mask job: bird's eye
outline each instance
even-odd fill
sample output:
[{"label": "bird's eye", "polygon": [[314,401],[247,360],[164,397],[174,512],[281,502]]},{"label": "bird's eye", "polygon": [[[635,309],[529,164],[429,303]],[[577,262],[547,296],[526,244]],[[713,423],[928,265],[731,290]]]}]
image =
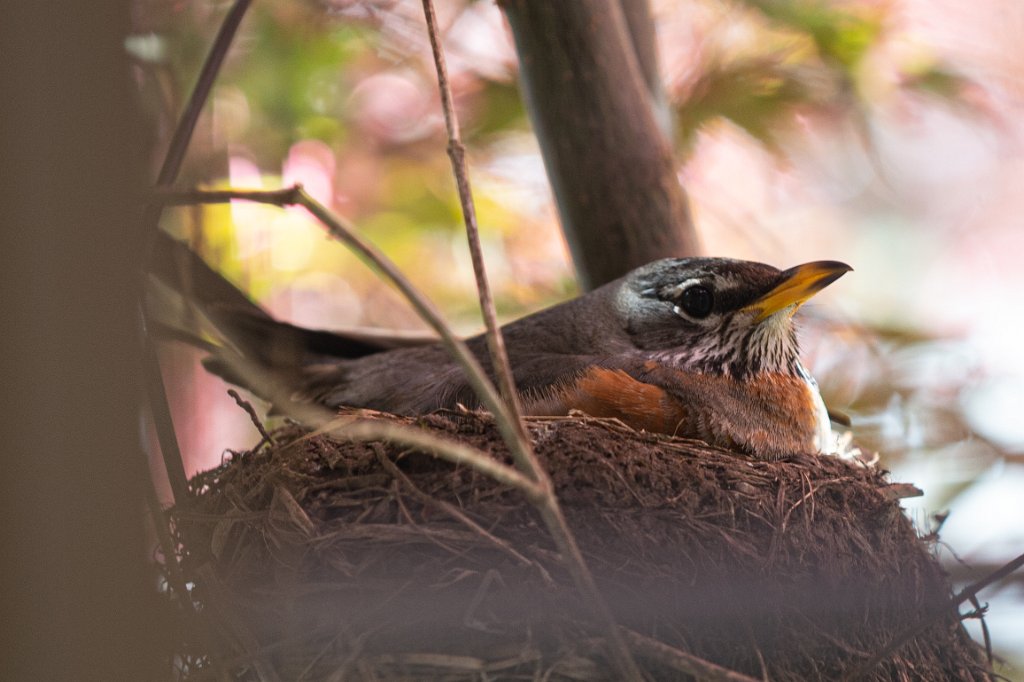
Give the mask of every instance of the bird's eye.
[{"label": "bird's eye", "polygon": [[682,294],[680,302],[681,309],[688,315],[693,318],[699,319],[706,318],[712,311],[714,300],[712,292],[708,287],[701,285],[695,285],[686,289]]}]

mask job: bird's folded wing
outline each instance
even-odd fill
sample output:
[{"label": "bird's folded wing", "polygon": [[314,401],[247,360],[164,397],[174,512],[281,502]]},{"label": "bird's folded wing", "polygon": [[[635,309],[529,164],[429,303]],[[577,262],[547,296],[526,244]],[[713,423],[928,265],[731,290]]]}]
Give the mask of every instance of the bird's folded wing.
[{"label": "bird's folded wing", "polygon": [[568,370],[546,389],[525,394],[524,408],[530,415],[558,415],[577,410],[595,417],[616,418],[634,428],[672,434],[683,417],[679,404],[658,385],[645,380],[647,373],[639,362],[596,362],[592,359]]}]

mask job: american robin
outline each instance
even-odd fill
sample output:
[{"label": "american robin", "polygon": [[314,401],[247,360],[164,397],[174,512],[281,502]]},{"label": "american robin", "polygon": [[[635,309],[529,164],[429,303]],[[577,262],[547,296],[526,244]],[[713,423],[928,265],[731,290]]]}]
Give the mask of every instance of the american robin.
[{"label": "american robin", "polygon": [[[639,429],[693,438],[762,458],[832,451],[830,420],[816,384],[801,363],[792,317],[799,305],[852,268],[837,261],[811,262],[782,271],[761,263],[719,258],[686,258],[655,261],[585,295],[509,323],[503,329],[511,366],[527,415],[564,415],[575,409],[597,417],[613,417]],[[462,404],[473,408],[480,405],[462,373],[439,343],[408,343],[304,329],[265,319],[222,312],[214,317],[245,358],[271,370],[294,391],[296,398],[332,407],[352,405],[411,416]],[[468,347],[489,367],[483,335],[468,339]],[[244,385],[226,364],[214,358],[207,363],[211,370]]]}]

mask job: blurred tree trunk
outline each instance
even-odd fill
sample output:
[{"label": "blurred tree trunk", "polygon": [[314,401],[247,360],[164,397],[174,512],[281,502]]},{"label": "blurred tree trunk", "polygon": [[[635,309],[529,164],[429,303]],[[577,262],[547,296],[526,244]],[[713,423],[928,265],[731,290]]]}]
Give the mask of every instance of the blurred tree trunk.
[{"label": "blurred tree trunk", "polygon": [[671,142],[672,128],[672,116],[662,81],[657,56],[656,31],[648,0],[619,0],[629,32],[634,53],[636,55],[643,79],[651,99],[651,104],[658,124],[666,138]]},{"label": "blurred tree trunk", "polygon": [[144,487],[146,480],[138,430],[137,275],[141,242],[137,225],[138,181],[143,178],[132,133],[138,130],[124,45],[129,13],[127,0],[56,3],[22,0],[5,4],[0,29],[0,90],[6,94],[0,137],[4,229],[0,231],[0,291],[4,291],[0,451],[0,548],[0,601],[6,626],[0,636],[0,680],[156,680],[155,657],[167,635],[156,613],[155,577],[146,564]]},{"label": "blurred tree trunk", "polygon": [[684,191],[678,180],[668,141],[654,111],[661,93],[653,42],[654,30],[645,0],[575,0],[567,3],[544,0],[500,0],[515,38],[526,105],[536,133],[582,288],[588,290],[621,276],[631,269],[660,257],[695,255],[699,250]]}]

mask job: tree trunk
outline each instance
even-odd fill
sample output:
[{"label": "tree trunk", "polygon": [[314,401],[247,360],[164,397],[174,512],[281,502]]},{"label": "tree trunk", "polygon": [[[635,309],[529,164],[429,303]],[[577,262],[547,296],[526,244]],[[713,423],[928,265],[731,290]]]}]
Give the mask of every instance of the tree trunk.
[{"label": "tree trunk", "polygon": [[0,90],[8,95],[0,131],[0,155],[5,171],[1,192],[5,228],[0,231],[0,291],[4,292],[0,450],[0,497],[3,507],[0,529],[0,597],[7,626],[0,638],[0,680],[156,680],[161,642],[166,641],[165,619],[156,614],[155,572],[146,565],[145,520],[145,462],[139,442],[137,288],[141,241],[137,225],[140,169],[130,72],[123,46],[130,5],[126,0],[97,0],[85,3],[51,3],[24,0],[5,4],[0,34],[4,55],[0,68]]},{"label": "tree trunk", "polygon": [[663,257],[694,255],[699,251],[684,191],[678,180],[668,141],[659,129],[632,35],[641,36],[647,73],[651,72],[653,49],[645,40],[642,16],[630,25],[618,1],[596,0],[551,3],[546,0],[502,0],[501,5],[511,25],[519,58],[525,102],[537,135],[581,286],[588,290],[618,277],[641,264]]},{"label": "tree trunk", "polygon": [[644,0],[619,0],[631,38],[631,42],[646,86],[651,99],[651,103],[657,123],[667,140],[671,141],[673,132],[671,111],[660,75],[660,70],[657,57],[656,28],[650,10],[649,3]]}]

